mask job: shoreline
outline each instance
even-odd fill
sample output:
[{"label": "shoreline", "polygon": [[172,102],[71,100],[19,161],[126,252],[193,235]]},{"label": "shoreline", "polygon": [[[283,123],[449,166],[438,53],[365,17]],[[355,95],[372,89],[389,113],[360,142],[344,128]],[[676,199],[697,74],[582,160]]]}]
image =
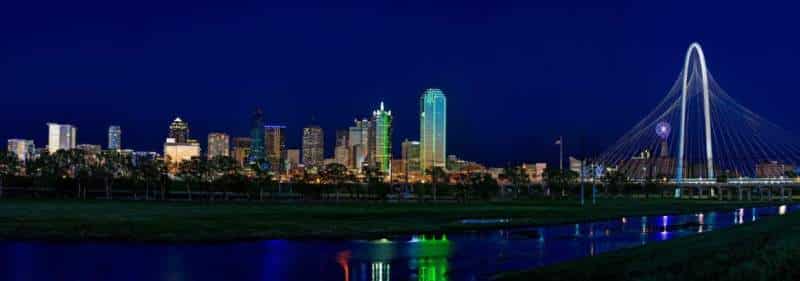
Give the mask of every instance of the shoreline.
[{"label": "shoreline", "polygon": [[[571,208],[578,213],[570,216],[522,216],[517,212],[507,212],[508,217],[503,217],[502,210],[492,210],[498,214],[493,218],[484,215],[481,219],[510,219],[510,223],[477,225],[464,225],[459,222],[464,219],[473,219],[477,217],[464,217],[452,216],[448,218],[433,219],[416,225],[413,218],[406,217],[407,225],[415,224],[413,227],[395,226],[390,229],[372,232],[368,230],[348,229],[336,229],[318,232],[306,233],[284,229],[280,230],[266,228],[261,231],[254,231],[248,235],[238,235],[229,231],[216,235],[202,234],[196,237],[186,239],[192,234],[190,230],[182,229],[177,233],[155,231],[132,231],[141,225],[126,224],[131,232],[97,231],[85,224],[69,225],[75,230],[89,232],[84,234],[75,233],[67,235],[53,233],[66,228],[53,227],[49,229],[45,227],[33,230],[0,231],[0,238],[0,242],[67,243],[167,244],[180,245],[193,245],[235,243],[247,243],[268,240],[319,241],[342,240],[366,240],[424,233],[457,233],[503,229],[514,229],[578,223],[606,221],[626,216],[676,215],[696,212],[722,211],[748,207],[777,206],[793,202],[683,201],[686,206],[681,206],[682,210],[663,210],[658,207],[638,211],[633,209],[627,210],[631,212],[621,215],[617,212],[605,214],[593,214],[592,211],[610,206],[582,207],[568,205],[572,201],[552,202],[545,202],[560,208]],[[474,206],[482,208],[491,207],[495,209],[510,208],[543,208],[539,205],[516,202],[511,204],[495,203],[481,203],[442,205],[403,205],[387,206],[391,208],[422,209],[462,209]],[[163,206],[167,208],[175,205],[206,206],[213,208],[225,208],[230,205],[183,202],[177,203],[149,202],[142,205]],[[352,208],[375,207],[368,204],[344,205],[326,204],[309,204],[309,208]],[[636,199],[625,199],[620,202],[639,204],[652,204],[675,203],[677,200],[663,199],[649,199],[653,202],[630,202]],[[350,223],[360,223],[361,218],[352,218],[351,221],[323,221],[318,223],[346,225]],[[260,207],[281,209],[281,205],[244,204],[244,208]],[[126,204],[122,201],[104,201],[103,204],[113,203]],[[0,221],[0,230],[7,227],[5,222]],[[63,201],[68,204],[87,202],[75,201]],[[302,207],[293,204],[290,208]],[[166,219],[156,223],[166,223]]]},{"label": "shoreline", "polygon": [[[794,266],[796,259],[800,257],[800,240],[797,235],[785,234],[800,228],[800,213],[791,213],[784,216],[773,216],[765,217],[756,222],[737,225],[706,233],[606,252],[596,256],[590,256],[543,266],[494,273],[489,280],[541,280],[546,281],[565,280],[637,280],[646,279],[654,275],[663,276],[658,280],[673,280],[677,281],[708,280],[708,276],[715,276],[712,280],[788,280],[785,269],[794,270],[794,274],[800,272]],[[674,255],[660,255],[665,251],[672,251]]]}]

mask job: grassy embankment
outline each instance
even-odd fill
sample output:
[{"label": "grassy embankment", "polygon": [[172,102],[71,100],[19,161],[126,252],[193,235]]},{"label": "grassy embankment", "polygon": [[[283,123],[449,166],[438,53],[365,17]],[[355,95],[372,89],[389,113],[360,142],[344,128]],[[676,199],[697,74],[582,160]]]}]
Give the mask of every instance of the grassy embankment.
[{"label": "grassy embankment", "polygon": [[760,203],[680,200],[633,200],[627,199],[603,200],[598,206],[580,207],[575,201],[553,200],[500,203],[480,203],[458,204],[451,203],[429,204],[408,203],[398,204],[376,203],[317,204],[303,203],[265,204],[253,202],[244,203],[173,202],[45,200],[5,200],[0,200],[0,239],[51,240],[113,240],[132,241],[191,242],[278,238],[369,238],[396,233],[434,232],[483,227],[494,227],[498,225],[462,225],[460,219],[489,218],[510,218],[511,222],[505,225],[529,225],[565,223],[621,217],[621,216],[695,212],[703,210],[723,209],[747,206]]},{"label": "grassy embankment", "polygon": [[545,281],[568,280],[612,280],[673,281],[754,280],[800,280],[800,212],[786,216],[773,217],[751,224],[746,224],[699,235],[634,248],[611,252],[597,256],[527,271],[507,273],[496,276],[496,280],[534,280]]}]

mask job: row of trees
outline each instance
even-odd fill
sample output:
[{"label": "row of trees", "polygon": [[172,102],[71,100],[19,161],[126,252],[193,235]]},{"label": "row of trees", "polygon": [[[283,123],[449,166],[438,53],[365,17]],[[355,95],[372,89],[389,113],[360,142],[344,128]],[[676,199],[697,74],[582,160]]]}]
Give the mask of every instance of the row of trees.
[{"label": "row of trees", "polygon": [[166,178],[166,167],[163,161],[144,158],[134,162],[130,155],[119,153],[115,151],[104,151],[98,154],[91,153],[81,150],[60,150],[52,154],[44,154],[34,159],[21,163],[13,153],[0,152],[0,197],[2,197],[4,184],[7,179],[12,176],[22,176],[30,180],[31,186],[44,188],[61,187],[67,182],[74,184],[74,197],[86,199],[88,187],[91,183],[102,182],[106,199],[113,199],[113,188],[118,180],[135,181],[146,186],[149,194],[150,187],[160,186],[164,189]]},{"label": "row of trees", "polygon": [[[143,158],[133,158],[129,155],[112,151],[104,151],[98,154],[79,150],[61,150],[51,154],[46,154],[24,163],[19,162],[14,154],[0,151],[0,198],[4,195],[4,186],[9,178],[25,183],[35,192],[54,191],[58,194],[85,199],[90,189],[96,195],[100,186],[104,198],[112,199],[117,186],[137,198],[142,192],[145,199],[169,199],[170,192],[183,194],[185,199],[194,200],[193,195],[199,195],[208,200],[227,199],[232,195],[253,199],[264,200],[267,195],[271,198],[277,194],[290,193],[307,199],[342,200],[384,199],[392,195],[398,198],[412,194],[418,200],[439,200],[441,196],[460,201],[479,199],[487,200],[495,197],[514,199],[538,194],[550,197],[562,197],[578,193],[578,174],[570,170],[546,169],[542,175],[544,184],[532,184],[529,176],[522,167],[508,166],[500,176],[500,183],[486,173],[450,174],[438,167],[425,171],[431,180],[424,184],[392,184],[384,182],[385,175],[376,167],[366,167],[361,178],[354,175],[343,165],[334,163],[324,166],[316,173],[295,176],[291,184],[281,185],[271,173],[264,170],[262,165],[241,167],[233,158],[224,156],[210,159],[196,158],[172,166],[159,159]],[[603,194],[642,192],[646,194],[657,192],[658,186],[654,181],[632,186],[621,172],[610,172],[603,179]]]}]

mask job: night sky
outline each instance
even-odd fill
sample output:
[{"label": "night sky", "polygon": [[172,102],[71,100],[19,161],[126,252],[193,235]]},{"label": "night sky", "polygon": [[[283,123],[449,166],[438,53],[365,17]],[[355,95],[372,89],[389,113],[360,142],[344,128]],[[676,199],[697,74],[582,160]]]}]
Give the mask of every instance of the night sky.
[{"label": "night sky", "polygon": [[800,97],[796,91],[800,62],[800,7],[756,1],[566,1],[251,1],[7,1],[0,5],[0,94],[2,102],[0,138],[33,138],[38,146],[46,145],[46,121],[77,125],[79,143],[106,144],[107,127],[113,123],[123,127],[123,147],[160,152],[170,121],[178,116],[189,122],[192,136],[204,144],[209,131],[221,131],[236,136],[247,136],[251,112],[261,106],[268,124],[288,125],[288,147],[300,147],[301,128],[315,119],[326,131],[326,154],[331,154],[335,130],[349,126],[355,117],[367,117],[383,100],[395,116],[393,136],[396,156],[403,138],[419,139],[419,98],[425,88],[439,87],[448,95],[448,153],[493,165],[558,159],[554,140],[563,133],[569,154],[596,153],[616,140],[661,100],[678,76],[686,49],[693,40],[702,43],[713,77],[739,102],[790,131],[800,132],[795,113]]}]

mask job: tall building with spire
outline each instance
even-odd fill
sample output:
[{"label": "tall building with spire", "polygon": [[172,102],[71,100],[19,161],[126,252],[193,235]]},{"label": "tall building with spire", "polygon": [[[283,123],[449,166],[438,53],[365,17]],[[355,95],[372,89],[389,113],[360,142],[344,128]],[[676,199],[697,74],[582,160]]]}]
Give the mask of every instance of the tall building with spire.
[{"label": "tall building with spire", "polygon": [[258,107],[251,118],[251,131],[250,129],[251,146],[248,157],[248,163],[251,164],[266,165],[266,159],[264,137],[265,137],[264,128],[263,114],[262,110]]},{"label": "tall building with spire", "polygon": [[382,101],[378,110],[373,111],[371,132],[370,137],[370,152],[372,163],[378,167],[383,173],[387,175],[391,172],[392,146],[391,138],[392,134],[392,116],[391,111],[385,110],[384,104]]},{"label": "tall building with spire", "polygon": [[421,98],[420,109],[420,167],[422,171],[435,167],[446,168],[446,135],[447,131],[446,110],[446,98],[444,94],[440,89],[430,88],[425,91]]},{"label": "tall building with spire", "polygon": [[174,139],[174,143],[187,143],[189,134],[189,128],[188,123],[184,121],[178,116],[171,124],[169,128],[169,138]]},{"label": "tall building with spire", "polygon": [[169,171],[173,173],[177,172],[179,162],[190,160],[193,158],[200,157],[201,149],[199,143],[195,140],[189,138],[189,130],[188,123],[183,121],[178,116],[171,124],[169,128],[169,135],[164,144],[164,155],[165,161],[168,165]]}]

